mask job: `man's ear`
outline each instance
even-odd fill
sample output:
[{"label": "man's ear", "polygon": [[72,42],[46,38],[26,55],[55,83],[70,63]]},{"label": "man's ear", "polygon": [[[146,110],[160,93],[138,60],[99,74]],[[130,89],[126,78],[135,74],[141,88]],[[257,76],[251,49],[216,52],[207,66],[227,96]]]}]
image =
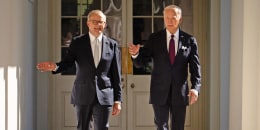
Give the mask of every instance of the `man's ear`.
[{"label": "man's ear", "polygon": [[88,27],[89,25],[87,24],[89,24],[87,19],[86,24]]},{"label": "man's ear", "polygon": [[183,20],[182,17],[181,17],[179,21],[181,21],[179,23],[181,24]]}]

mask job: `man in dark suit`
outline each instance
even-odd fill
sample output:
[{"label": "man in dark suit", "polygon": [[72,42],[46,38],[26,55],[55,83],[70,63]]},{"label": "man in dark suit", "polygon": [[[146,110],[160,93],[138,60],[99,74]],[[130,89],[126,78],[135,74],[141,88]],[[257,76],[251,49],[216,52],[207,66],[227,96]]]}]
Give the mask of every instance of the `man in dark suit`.
[{"label": "man in dark suit", "polygon": [[78,130],[89,130],[90,122],[93,116],[95,130],[107,130],[109,126],[108,125],[109,115],[112,110],[112,115],[118,115],[121,110],[121,102],[122,98],[121,91],[121,66],[120,53],[117,42],[103,35],[103,32],[106,25],[106,16],[99,10],[92,10],[88,15],[87,25],[89,29],[89,33],[85,35],[75,38],[72,42],[70,46],[67,54],[64,59],[57,63],[49,62],[42,62],[37,65],[37,68],[41,71],[51,71],[55,74],[65,71],[75,63],[76,65],[76,77],[73,88],[71,96],[71,103],[75,105],[77,113],[78,125]]},{"label": "man in dark suit", "polygon": [[[153,69],[151,74],[150,97],[150,102],[153,107],[155,117],[154,120],[158,130],[168,130],[168,119],[170,113],[171,123],[171,130],[184,130],[185,119],[186,113],[186,107],[187,105],[195,103],[197,100],[201,85],[201,78],[200,65],[198,53],[198,49],[196,39],[192,36],[180,30],[179,25],[181,21],[182,16],[181,12],[181,8],[175,5],[168,5],[164,10],[164,21],[166,29],[160,31],[152,34],[149,36],[148,40],[141,49],[139,43],[138,45],[130,44],[129,47],[129,52],[132,56],[133,62],[136,67],[141,67],[145,65],[151,58],[153,62]],[[192,84],[191,89],[189,89],[187,80],[188,74],[188,70],[191,74],[190,80]]]}]

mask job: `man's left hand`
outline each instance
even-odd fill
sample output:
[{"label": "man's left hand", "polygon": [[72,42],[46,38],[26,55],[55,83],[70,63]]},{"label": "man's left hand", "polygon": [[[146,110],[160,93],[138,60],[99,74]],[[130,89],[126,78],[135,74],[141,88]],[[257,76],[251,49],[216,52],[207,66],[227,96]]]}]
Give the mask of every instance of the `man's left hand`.
[{"label": "man's left hand", "polygon": [[112,115],[115,116],[119,115],[121,111],[121,103],[115,102],[113,106],[113,108]]},{"label": "man's left hand", "polygon": [[191,90],[188,95],[190,98],[190,105],[194,104],[197,100],[198,98],[198,94],[195,92]]}]

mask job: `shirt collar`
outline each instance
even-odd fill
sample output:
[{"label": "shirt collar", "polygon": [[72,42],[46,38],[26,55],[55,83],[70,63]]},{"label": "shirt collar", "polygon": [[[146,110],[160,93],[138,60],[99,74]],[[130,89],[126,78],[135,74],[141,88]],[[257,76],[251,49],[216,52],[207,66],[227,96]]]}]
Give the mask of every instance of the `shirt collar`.
[{"label": "shirt collar", "polygon": [[[178,40],[179,36],[179,29],[177,29],[177,31],[173,34],[175,38],[177,38]],[[172,34],[166,29],[167,37],[168,38],[170,38]]]},{"label": "shirt collar", "polygon": [[101,42],[103,34],[102,34],[97,37],[96,37],[92,34],[89,32],[90,41],[92,42],[93,41],[97,38],[99,42]]}]

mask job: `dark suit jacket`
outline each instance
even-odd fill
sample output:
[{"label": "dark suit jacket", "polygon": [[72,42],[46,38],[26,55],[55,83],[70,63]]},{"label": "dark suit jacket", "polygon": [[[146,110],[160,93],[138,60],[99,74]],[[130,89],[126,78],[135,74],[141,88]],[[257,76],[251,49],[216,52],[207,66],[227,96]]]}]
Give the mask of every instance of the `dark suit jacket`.
[{"label": "dark suit jacket", "polygon": [[198,49],[196,39],[192,36],[180,30],[179,35],[179,40],[177,53],[175,59],[174,65],[171,65],[167,48],[167,43],[166,29],[150,35],[148,40],[141,49],[137,58],[133,59],[133,62],[136,67],[144,66],[152,57],[153,65],[153,69],[151,74],[150,97],[150,103],[159,105],[166,104],[169,92],[171,92],[171,96],[170,98],[171,104],[176,105],[188,105],[189,101],[188,95],[189,91],[188,83],[187,81],[188,73],[188,69],[191,75],[190,80],[192,84],[191,89],[195,89],[199,92],[201,85],[201,76],[199,58],[198,53]]},{"label": "dark suit jacket", "polygon": [[98,66],[96,69],[91,48],[89,33],[85,35],[81,36],[74,39],[71,44],[68,52],[64,59],[63,59],[57,64],[59,67],[57,71],[53,72],[54,74],[59,73],[64,71],[70,67],[75,63],[76,65],[76,78],[73,87],[71,98],[71,103],[78,105],[87,105],[92,104],[97,94],[98,101],[102,105],[112,105],[116,101],[122,101],[121,90],[121,66],[120,53],[117,42],[103,35],[102,40],[102,55]]}]

